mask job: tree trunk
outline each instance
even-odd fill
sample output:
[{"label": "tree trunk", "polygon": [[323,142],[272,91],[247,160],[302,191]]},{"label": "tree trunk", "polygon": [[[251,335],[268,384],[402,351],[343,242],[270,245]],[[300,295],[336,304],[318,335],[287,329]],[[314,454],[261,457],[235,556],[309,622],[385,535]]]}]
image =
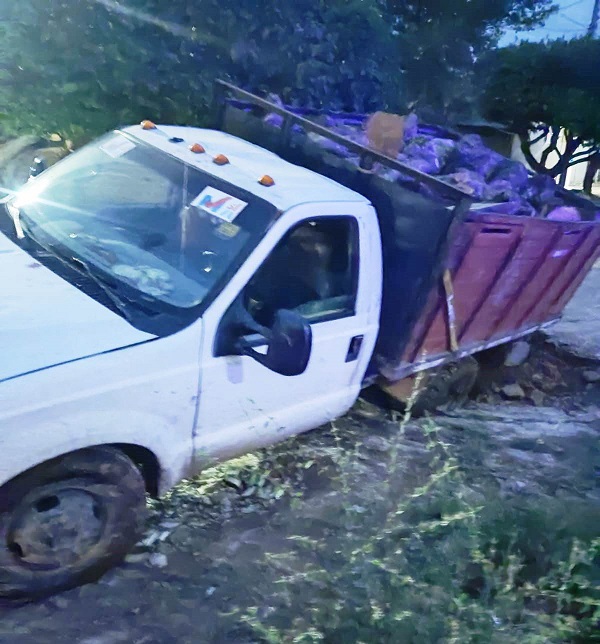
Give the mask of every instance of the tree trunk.
[{"label": "tree trunk", "polygon": [[550,143],[544,151],[541,156],[540,162],[542,166],[547,167],[547,162],[549,157],[552,152],[555,152],[560,155],[558,151],[558,142],[561,130],[558,128],[551,128],[552,133]]},{"label": "tree trunk", "polygon": [[590,157],[584,180],[583,185],[583,189],[586,194],[591,195],[592,193],[593,181],[596,174],[600,169],[600,150]]},{"label": "tree trunk", "polygon": [[521,145],[521,149],[529,166],[537,173],[548,173],[548,171],[543,164],[540,163],[534,156],[531,150],[531,143],[523,138]]},{"label": "tree trunk", "polygon": [[560,174],[559,181],[559,185],[561,188],[565,188],[567,179],[567,169]]},{"label": "tree trunk", "polygon": [[551,170],[552,177],[560,176],[560,184],[563,188],[566,182],[568,168],[572,158],[581,142],[579,138],[572,136],[568,131],[565,134],[566,143],[564,152],[561,155],[559,152],[559,161],[555,164]]}]

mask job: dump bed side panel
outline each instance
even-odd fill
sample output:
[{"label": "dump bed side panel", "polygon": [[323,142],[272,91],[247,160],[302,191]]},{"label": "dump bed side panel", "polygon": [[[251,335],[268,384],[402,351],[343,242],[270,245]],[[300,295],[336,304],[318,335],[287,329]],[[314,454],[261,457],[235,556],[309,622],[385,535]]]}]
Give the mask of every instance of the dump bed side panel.
[{"label": "dump bed side panel", "polygon": [[420,369],[481,350],[524,335],[557,319],[593,264],[600,255],[600,225],[593,223],[567,223],[536,219],[517,218],[504,215],[486,215],[465,221],[453,241],[447,263],[453,278],[456,330],[459,343],[458,351],[451,352],[448,309],[445,291],[441,284],[432,288],[426,307],[412,331],[409,343],[396,363],[389,360],[382,366],[381,372],[389,380],[400,379]]}]

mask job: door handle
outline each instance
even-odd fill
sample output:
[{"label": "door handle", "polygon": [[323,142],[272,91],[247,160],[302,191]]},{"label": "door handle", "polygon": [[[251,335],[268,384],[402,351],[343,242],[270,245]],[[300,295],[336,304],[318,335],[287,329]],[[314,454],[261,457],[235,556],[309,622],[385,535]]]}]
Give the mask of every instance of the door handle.
[{"label": "door handle", "polygon": [[363,343],[364,335],[359,335],[355,336],[351,339],[345,362],[348,363],[357,360]]}]

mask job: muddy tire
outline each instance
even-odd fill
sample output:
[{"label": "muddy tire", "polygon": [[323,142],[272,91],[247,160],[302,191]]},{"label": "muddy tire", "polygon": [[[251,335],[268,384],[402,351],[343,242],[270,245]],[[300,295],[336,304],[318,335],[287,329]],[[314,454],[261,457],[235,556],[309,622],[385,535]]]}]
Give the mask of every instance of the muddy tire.
[{"label": "muddy tire", "polygon": [[442,366],[429,376],[423,389],[417,396],[412,409],[413,415],[417,417],[434,411],[444,405],[451,405],[456,406],[464,403],[475,385],[479,371],[478,363],[474,358],[466,357],[457,362]]},{"label": "muddy tire", "polygon": [[97,580],[108,570],[120,562],[137,541],[142,531],[145,511],[145,484],[141,473],[129,458],[116,449],[104,447],[80,450],[42,464],[15,478],[0,489],[0,599],[18,600],[35,599]]}]

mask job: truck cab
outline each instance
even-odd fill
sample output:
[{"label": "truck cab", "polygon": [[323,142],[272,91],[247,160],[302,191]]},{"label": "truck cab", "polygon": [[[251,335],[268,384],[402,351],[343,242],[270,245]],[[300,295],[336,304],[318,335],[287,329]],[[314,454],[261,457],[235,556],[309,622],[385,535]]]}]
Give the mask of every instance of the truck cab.
[{"label": "truck cab", "polygon": [[[82,457],[141,460],[144,486],[160,494],[181,479],[210,464],[315,427],[346,412],[356,400],[377,339],[381,296],[382,255],[378,219],[367,198],[313,172],[288,163],[272,153],[222,132],[171,126],[159,127],[146,123],[107,134],[36,177],[7,201],[1,229],[0,261],[4,262],[2,336],[3,358],[0,368],[0,536],[4,539],[0,570],[17,570],[4,595],[32,593],[34,588],[53,590],[105,568],[101,544],[111,540],[99,517],[110,515],[105,495],[90,492],[90,466],[77,495],[69,486],[70,475],[43,474]],[[73,560],[74,547],[60,526],[89,500],[100,560],[84,553]],[[55,575],[31,576],[31,565],[53,559]],[[35,542],[41,521],[52,536],[53,548]],[[54,561],[58,544],[68,559]]]}]

